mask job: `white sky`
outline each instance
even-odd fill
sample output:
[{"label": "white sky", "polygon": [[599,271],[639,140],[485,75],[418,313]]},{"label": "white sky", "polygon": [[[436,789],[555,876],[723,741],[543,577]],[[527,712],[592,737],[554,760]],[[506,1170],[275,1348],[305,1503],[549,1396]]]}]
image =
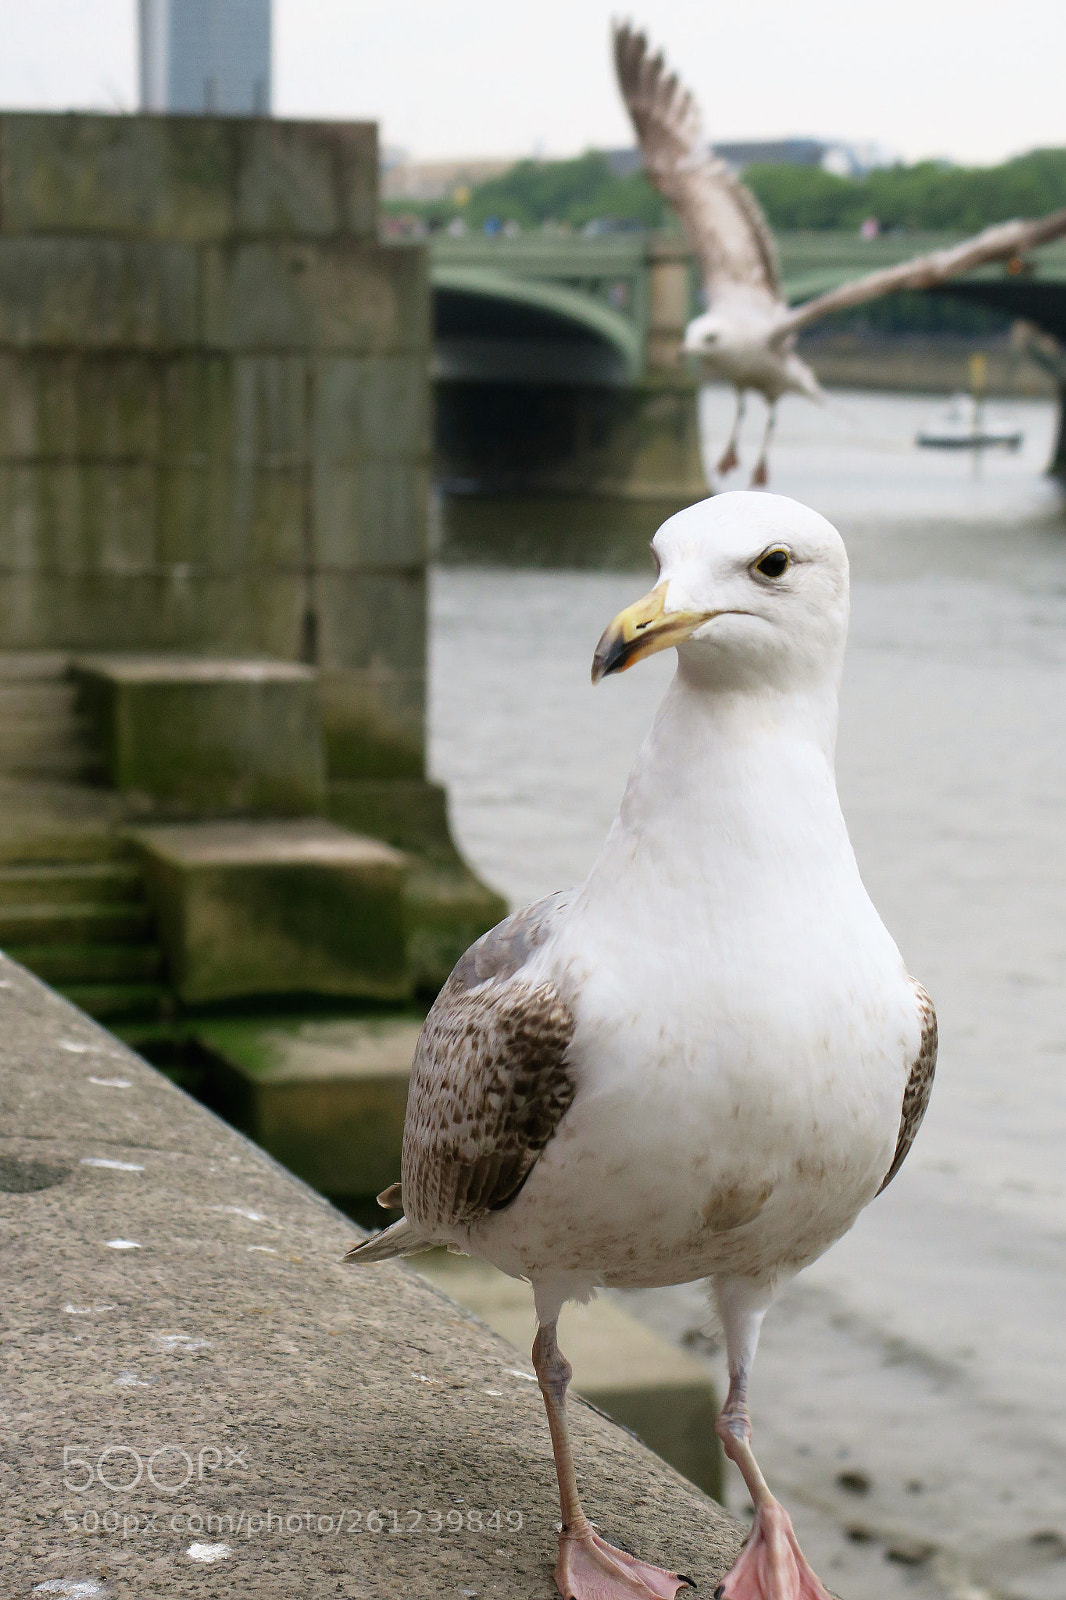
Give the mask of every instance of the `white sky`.
[{"label": "white sky", "polygon": [[[712,139],[802,134],[877,141],[911,159],[934,154],[975,162],[994,161],[1037,145],[1066,145],[1066,2],[1060,0],[758,0],[644,0],[638,17],[697,92]],[[632,143],[613,83],[607,47],[611,0],[302,0],[274,0],[274,109],[278,115],[371,118],[380,121],[383,142],[422,157],[574,153],[589,146]],[[134,109],[136,100],[135,0],[0,0],[0,107]]]}]

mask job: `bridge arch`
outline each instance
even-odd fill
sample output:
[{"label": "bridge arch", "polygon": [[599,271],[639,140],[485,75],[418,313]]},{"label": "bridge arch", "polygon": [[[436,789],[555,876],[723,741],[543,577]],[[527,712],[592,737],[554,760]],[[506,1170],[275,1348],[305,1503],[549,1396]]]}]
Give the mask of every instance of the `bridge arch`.
[{"label": "bridge arch", "polygon": [[622,388],[638,380],[644,367],[643,333],[637,323],[595,297],[554,281],[516,277],[490,267],[435,263],[430,276],[434,295],[434,375],[439,381],[544,385],[599,385]]}]

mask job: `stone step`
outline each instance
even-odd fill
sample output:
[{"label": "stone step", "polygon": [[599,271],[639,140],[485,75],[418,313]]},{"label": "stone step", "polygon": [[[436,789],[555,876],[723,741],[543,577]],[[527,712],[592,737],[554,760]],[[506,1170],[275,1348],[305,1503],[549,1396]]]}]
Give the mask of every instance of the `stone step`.
[{"label": "stone step", "polygon": [[22,945],[67,944],[99,941],[103,943],[138,942],[154,939],[154,920],[147,905],[76,903],[62,904],[0,906],[0,945],[17,944]]},{"label": "stone step", "polygon": [[[566,1305],[559,1323],[559,1344],[573,1369],[573,1390],[635,1433],[662,1458],[718,1500],[722,1493],[722,1456],[714,1425],[718,1408],[714,1385],[708,1368],[652,1331],[603,1294],[585,1306]],[[482,1262],[436,1251],[411,1258],[410,1265],[516,1346],[516,1367],[533,1375],[529,1356],[536,1325],[530,1284],[510,1278]]]},{"label": "stone step", "polygon": [[107,790],[78,783],[14,777],[0,771],[0,864],[50,864],[100,862],[132,857],[132,847],[119,830],[124,815],[121,798]]},{"label": "stone step", "polygon": [[94,735],[91,725],[82,719],[70,716],[52,717],[45,715],[6,715],[0,704],[0,760],[5,764],[16,759],[28,759],[54,748],[65,748],[91,750],[96,748]]},{"label": "stone step", "polygon": [[93,727],[86,719],[73,715],[70,710],[49,709],[45,706],[28,706],[24,703],[27,696],[70,694],[71,690],[59,686],[18,684],[5,690],[0,682],[0,771],[8,775],[50,780],[99,781],[105,776],[103,754]]},{"label": "stone step", "polygon": [[106,760],[107,782],[117,790],[146,804],[159,816],[186,817],[225,816],[299,817],[321,811],[325,796],[325,763],[315,671],[289,661],[178,656],[100,656],[77,658],[72,667],[81,703],[91,717]]},{"label": "stone step", "polygon": [[189,823],[131,829],[144,866],[149,899],[156,910],[171,980],[182,1001],[192,1004],[251,996],[294,994],[399,1001],[411,990],[405,955],[403,892],[406,858],[378,841],[354,834],[316,817],[290,819]]},{"label": "stone step", "polygon": [[102,1020],[138,1016],[158,1017],[168,1004],[170,997],[169,989],[158,983],[99,983],[95,984],[63,984],[59,986],[60,992],[69,1000],[91,1016]]},{"label": "stone step", "polygon": [[116,861],[56,864],[0,865],[0,909],[13,906],[79,905],[97,905],[115,903],[143,903],[145,894],[143,876],[137,866]]},{"label": "stone step", "polygon": [[60,680],[6,679],[0,676],[0,724],[31,718],[47,718],[55,724],[76,718],[77,689],[74,683]]},{"label": "stone step", "polygon": [[409,1072],[423,1017],[409,1013],[351,1018],[216,1019],[195,1024],[195,1039],[211,1061],[213,1103],[278,1160],[321,1191],[348,1202],[370,1200],[398,1176]]},{"label": "stone step", "polygon": [[33,681],[52,682],[63,681],[68,673],[71,658],[68,654],[58,652],[15,651],[0,653],[0,682],[22,682]]},{"label": "stone step", "polygon": [[91,830],[52,831],[46,827],[36,834],[28,824],[19,825],[10,819],[4,819],[0,831],[0,869],[10,866],[64,866],[129,862],[133,856],[129,842],[116,834]]},{"label": "stone step", "polygon": [[91,783],[103,780],[104,772],[103,763],[98,749],[89,742],[77,740],[63,741],[56,740],[33,748],[22,744],[17,750],[5,746],[5,742],[0,732],[0,772],[13,777]]},{"label": "stone step", "polygon": [[67,985],[125,983],[158,979],[162,976],[163,966],[161,952],[155,944],[70,943],[66,944],[10,943],[5,948],[7,955],[28,968],[47,983],[60,986]]}]

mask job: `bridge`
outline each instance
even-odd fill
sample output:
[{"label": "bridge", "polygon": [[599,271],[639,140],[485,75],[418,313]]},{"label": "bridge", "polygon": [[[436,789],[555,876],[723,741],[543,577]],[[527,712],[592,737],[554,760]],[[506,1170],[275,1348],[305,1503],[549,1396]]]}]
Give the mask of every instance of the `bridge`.
[{"label": "bridge", "polygon": [[[555,526],[576,530],[638,528],[642,538],[669,512],[705,492],[700,465],[694,378],[683,363],[679,346],[684,325],[699,307],[699,278],[682,241],[634,232],[590,237],[551,233],[435,238],[430,250],[435,322],[433,369],[436,387],[438,473],[451,534],[465,524],[480,538],[506,501],[510,536],[520,548],[522,516],[544,517],[535,500],[549,497]],[[869,241],[852,234],[806,233],[779,238],[785,293],[790,302],[805,300],[856,276],[956,242],[957,234],[884,235]],[[1023,263],[985,267],[939,291],[1029,321],[1066,344],[1066,241],[1059,241]],[[1066,405],[1066,362],[1044,349],[1043,361],[1053,369]],[[1066,473],[1066,430],[1061,431],[1053,469]]]},{"label": "bridge", "polygon": [[445,540],[451,548],[480,547],[505,521],[508,550],[527,559],[546,550],[543,529],[554,529],[551,559],[564,559],[591,535],[602,555],[605,540],[646,542],[662,518],[706,493],[700,460],[695,380],[680,359],[680,341],[698,289],[692,263],[683,242],[636,233],[589,238],[544,234],[435,240],[430,254],[435,313],[433,368],[436,396],[436,458]]}]

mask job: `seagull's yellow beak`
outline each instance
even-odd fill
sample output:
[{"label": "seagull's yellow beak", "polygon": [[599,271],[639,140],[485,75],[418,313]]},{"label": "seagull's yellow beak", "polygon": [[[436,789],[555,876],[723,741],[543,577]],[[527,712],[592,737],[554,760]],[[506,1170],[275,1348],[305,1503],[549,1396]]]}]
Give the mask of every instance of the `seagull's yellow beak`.
[{"label": "seagull's yellow beak", "polygon": [[595,650],[592,667],[592,680],[595,685],[606,675],[625,670],[640,659],[683,642],[715,612],[665,611],[667,583],[662,581],[648,594],[618,614],[604,632]]}]

